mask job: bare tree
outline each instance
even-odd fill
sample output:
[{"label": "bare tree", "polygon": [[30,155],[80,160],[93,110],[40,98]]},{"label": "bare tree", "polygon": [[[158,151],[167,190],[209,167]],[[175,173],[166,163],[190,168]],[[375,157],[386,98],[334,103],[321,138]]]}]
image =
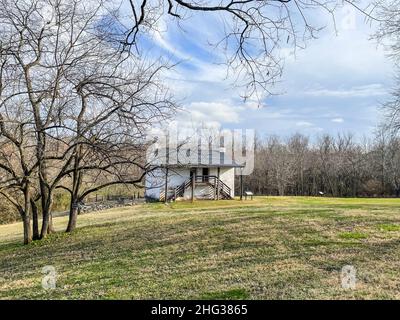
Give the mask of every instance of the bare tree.
[{"label": "bare tree", "polygon": [[[379,26],[378,30],[373,37],[375,39],[386,48],[389,57],[395,64],[397,74],[399,74],[400,66],[400,1],[398,0],[391,1],[385,0],[377,0],[374,5],[374,13],[375,19],[379,22]],[[387,119],[386,123],[387,127],[391,129],[393,134],[397,134],[400,129],[400,79],[398,75],[396,78],[397,83],[391,94],[391,99],[386,102],[383,107],[383,110],[386,115]]]},{"label": "bare tree", "polygon": [[[2,172],[0,186],[0,194],[12,204],[19,213],[23,223],[24,243],[27,244],[32,240],[31,217],[30,209],[31,203],[31,190],[33,169],[32,167],[34,151],[30,146],[30,135],[27,131],[27,125],[23,120],[26,113],[20,106],[13,110],[6,108],[7,118],[0,115],[0,168]],[[37,237],[37,231],[34,236]]]},{"label": "bare tree", "polygon": [[[282,74],[282,56],[280,52],[280,48],[304,48],[307,40],[316,37],[317,32],[324,26],[315,25],[314,15],[316,10],[324,11],[334,24],[334,10],[344,2],[334,0],[320,1],[294,0],[277,0],[269,1],[247,0],[228,0],[216,1],[212,0],[196,1],[170,0],[124,0],[123,4],[130,7],[132,14],[132,24],[121,23],[121,29],[126,30],[121,41],[128,49],[132,46],[139,47],[142,32],[164,33],[157,22],[163,20],[168,24],[175,23],[183,29],[186,21],[190,24],[192,16],[196,15],[205,25],[210,18],[218,18],[223,34],[219,40],[207,39],[215,48],[225,56],[224,61],[216,61],[220,63],[226,63],[228,72],[233,72],[236,84],[242,86],[244,99],[251,96],[261,98],[265,93],[270,91],[270,85]],[[344,1],[354,5],[353,1]]]},{"label": "bare tree", "polygon": [[[110,22],[103,18],[110,13],[103,1],[55,0],[14,1],[0,0],[0,131],[3,144],[0,169],[3,173],[2,190],[19,190],[22,195],[14,199],[9,192],[2,191],[3,195],[18,208],[26,226],[26,242],[30,241],[30,208],[37,224],[38,203],[43,218],[40,237],[45,237],[52,229],[51,213],[54,191],[60,187],[71,192],[71,210],[68,232],[75,228],[77,203],[90,193],[106,186],[116,184],[139,183],[146,169],[142,161],[138,161],[138,146],[143,146],[146,128],[163,119],[171,113],[175,107],[160,79],[161,72],[168,66],[162,61],[147,62],[139,57],[122,54],[110,39]],[[86,190],[82,187],[88,175],[107,176],[107,182],[96,183]],[[7,156],[7,148],[12,151],[12,157]]]}]

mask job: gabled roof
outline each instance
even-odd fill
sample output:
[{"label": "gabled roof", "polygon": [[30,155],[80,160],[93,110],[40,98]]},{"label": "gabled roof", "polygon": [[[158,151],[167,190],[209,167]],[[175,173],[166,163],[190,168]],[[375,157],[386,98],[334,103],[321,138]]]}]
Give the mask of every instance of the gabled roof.
[{"label": "gabled roof", "polygon": [[171,149],[163,148],[158,149],[153,149],[153,151],[148,153],[147,158],[149,165],[165,167],[244,167],[244,165],[238,163],[229,155],[226,152],[218,150],[204,150],[198,149],[194,150],[186,148]]}]

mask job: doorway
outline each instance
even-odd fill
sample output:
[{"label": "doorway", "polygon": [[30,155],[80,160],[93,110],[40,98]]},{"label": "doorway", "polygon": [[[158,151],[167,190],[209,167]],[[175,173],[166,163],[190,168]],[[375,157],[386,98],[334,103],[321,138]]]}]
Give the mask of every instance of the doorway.
[{"label": "doorway", "polygon": [[203,182],[208,182],[209,180],[209,168],[203,168],[202,171],[202,178]]}]

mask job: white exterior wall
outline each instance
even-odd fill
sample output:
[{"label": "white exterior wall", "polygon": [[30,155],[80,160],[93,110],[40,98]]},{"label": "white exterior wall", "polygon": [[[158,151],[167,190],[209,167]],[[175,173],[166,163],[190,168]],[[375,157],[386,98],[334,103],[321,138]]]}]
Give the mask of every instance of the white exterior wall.
[{"label": "white exterior wall", "polygon": [[[160,191],[164,191],[165,185],[165,168],[160,168],[147,175],[145,181],[146,191],[145,193],[148,198],[159,199],[160,195]],[[180,185],[190,178],[190,168],[184,168],[174,169],[170,168],[168,175],[168,188],[171,193],[174,188]],[[231,197],[234,197],[235,168],[226,168],[222,167],[220,170],[220,178],[225,184],[231,188]],[[204,185],[198,185],[195,189],[195,197],[201,198],[204,193],[208,194],[208,187]],[[218,176],[218,168],[209,168],[209,175],[213,175]],[[191,190],[189,189],[185,191],[184,199],[191,199]],[[196,175],[202,175],[202,168],[196,168]]]},{"label": "white exterior wall", "polygon": [[[151,173],[147,174],[145,180],[146,191],[145,193],[146,197],[155,199],[159,199],[161,190],[164,191],[165,187],[165,177],[166,171],[163,167],[155,170]],[[188,169],[178,168],[180,169],[169,169],[168,177],[167,182],[168,180],[168,189],[172,191],[176,187],[186,181],[190,176],[190,170]]]},{"label": "white exterior wall", "polygon": [[226,184],[231,190],[231,197],[234,197],[234,193],[235,175],[235,169],[233,168],[221,168],[220,173],[220,180]]},{"label": "white exterior wall", "polygon": [[156,169],[146,175],[145,180],[145,196],[154,199],[159,199],[161,186],[164,184],[165,175],[164,170],[160,169]]}]

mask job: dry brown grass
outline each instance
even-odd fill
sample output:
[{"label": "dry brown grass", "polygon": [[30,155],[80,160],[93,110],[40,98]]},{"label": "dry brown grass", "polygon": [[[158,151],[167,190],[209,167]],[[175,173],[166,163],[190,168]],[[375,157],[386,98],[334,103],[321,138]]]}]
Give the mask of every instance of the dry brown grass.
[{"label": "dry brown grass", "polygon": [[[21,226],[17,224],[0,226],[0,298],[116,299],[163,298],[181,299],[210,298],[243,299],[315,299],[400,298],[400,215],[400,199],[345,199],[296,197],[261,197],[251,201],[201,201],[194,203],[150,204],[83,215],[79,217],[79,228],[72,234],[57,233],[42,241],[26,246],[21,245]],[[340,284],[340,270],[345,265],[353,265],[357,270],[356,290],[344,290]],[[41,287],[42,268],[47,265],[55,266],[58,274],[56,290],[47,291]],[[66,217],[55,218],[56,229],[62,231],[66,224]]]}]

